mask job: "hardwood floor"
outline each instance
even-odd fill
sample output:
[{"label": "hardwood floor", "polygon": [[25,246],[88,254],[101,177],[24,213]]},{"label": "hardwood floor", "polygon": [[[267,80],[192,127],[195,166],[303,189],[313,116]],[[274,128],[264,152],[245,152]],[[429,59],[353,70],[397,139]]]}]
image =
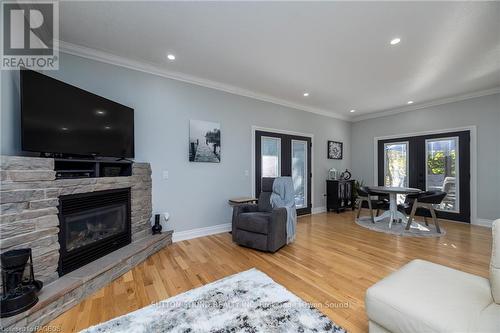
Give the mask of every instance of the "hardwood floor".
[{"label": "hardwood floor", "polygon": [[135,310],[150,304],[232,274],[256,267],[306,301],[313,303],[336,323],[353,332],[367,332],[367,320],[364,307],[364,296],[367,288],[411,260],[417,258],[428,260],[475,274],[487,277],[491,248],[491,229],[444,221],[440,224],[446,229],[447,235],[441,238],[403,238],[370,231],[354,224],[354,215],[350,212],[342,214],[326,213],[299,218],[296,242],[272,255],[240,247],[232,243],[230,234],[226,233],[175,243],[154,255],[138,266],[80,303],[48,324],[53,327],[60,327],[62,332],[74,332]]}]

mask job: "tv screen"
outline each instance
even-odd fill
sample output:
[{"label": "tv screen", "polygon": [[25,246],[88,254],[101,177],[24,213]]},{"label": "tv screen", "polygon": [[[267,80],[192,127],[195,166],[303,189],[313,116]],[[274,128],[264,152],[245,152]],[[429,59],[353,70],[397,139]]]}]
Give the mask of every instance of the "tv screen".
[{"label": "tv screen", "polygon": [[31,70],[20,70],[21,102],[22,149],[28,151],[74,155],[129,158],[134,157],[134,116],[133,109],[68,84]]}]

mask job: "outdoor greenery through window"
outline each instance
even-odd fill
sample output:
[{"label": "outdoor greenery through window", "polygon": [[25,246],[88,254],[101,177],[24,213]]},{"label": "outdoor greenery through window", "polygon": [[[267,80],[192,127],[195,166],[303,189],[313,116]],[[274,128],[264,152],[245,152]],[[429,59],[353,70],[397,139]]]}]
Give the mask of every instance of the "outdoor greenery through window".
[{"label": "outdoor greenery through window", "polygon": [[427,171],[426,180],[426,190],[440,190],[446,192],[447,195],[439,207],[435,208],[448,211],[458,211],[459,194],[457,190],[457,185],[459,177],[458,162],[458,137],[452,138],[443,138],[426,140],[426,167]]},{"label": "outdoor greenery through window", "polygon": [[384,146],[385,154],[384,169],[385,167],[384,178],[384,185],[392,187],[408,187],[408,142],[401,142],[399,143],[386,143]]},{"label": "outdoor greenery through window", "polygon": [[[408,187],[408,142],[397,142],[395,143],[386,143],[384,146],[384,185],[391,187]],[[402,203],[404,200],[404,195],[398,193],[397,198],[398,203]]]}]

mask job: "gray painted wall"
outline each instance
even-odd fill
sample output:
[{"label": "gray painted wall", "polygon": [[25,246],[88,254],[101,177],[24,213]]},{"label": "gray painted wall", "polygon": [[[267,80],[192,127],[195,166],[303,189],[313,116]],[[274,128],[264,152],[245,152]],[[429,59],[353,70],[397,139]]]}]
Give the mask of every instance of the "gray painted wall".
[{"label": "gray painted wall", "polygon": [[[324,192],[324,182],[328,169],[332,167],[343,170],[351,165],[350,123],[277,105],[131,70],[78,57],[62,54],[59,71],[46,73],[51,76],[131,107],[135,109],[135,140],[136,161],[151,162],[153,173],[153,205],[155,212],[171,212],[169,226],[176,231],[187,230],[230,222],[231,211],[227,203],[228,198],[252,194],[251,176],[245,176],[245,170],[251,171],[251,125],[314,134],[313,149],[313,207],[325,207]],[[1,133],[1,154],[20,155],[18,72],[2,72]],[[222,138],[222,160],[221,164],[193,163],[188,162],[189,119],[207,120],[221,123]],[[328,139],[344,141],[344,157],[343,161],[327,160],[326,155],[326,143]],[[169,180],[162,179],[162,170],[169,170]]]},{"label": "gray painted wall", "polygon": [[500,94],[496,94],[427,108],[399,114],[356,122],[352,126],[352,156],[353,176],[358,179],[363,179],[366,184],[374,184],[374,149],[373,145],[374,137],[462,127],[474,125],[477,127],[477,156],[478,174],[477,178],[478,200],[478,217],[484,219],[494,219],[500,217]]}]

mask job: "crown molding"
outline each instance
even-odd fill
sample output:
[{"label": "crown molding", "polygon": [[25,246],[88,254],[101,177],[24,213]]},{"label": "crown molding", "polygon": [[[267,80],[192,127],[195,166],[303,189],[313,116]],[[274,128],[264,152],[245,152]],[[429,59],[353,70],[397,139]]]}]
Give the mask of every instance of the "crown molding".
[{"label": "crown molding", "polygon": [[383,111],[375,112],[364,115],[362,115],[351,118],[351,122],[356,122],[364,120],[388,116],[397,114],[431,107],[446,104],[465,100],[474,98],[496,94],[500,94],[500,87],[496,87],[490,89],[478,91],[452,97],[434,100],[429,102],[411,105],[400,108],[396,108]]},{"label": "crown molding", "polygon": [[118,66],[166,78],[209,88],[262,101],[271,103],[286,107],[347,121],[351,121],[351,117],[335,113],[323,109],[315,108],[291,102],[263,94],[214,81],[201,78],[183,73],[166,70],[160,66],[145,62],[133,60],[128,58],[67,42],[59,40],[59,51],[65,53],[93,60]]},{"label": "crown molding", "polygon": [[324,109],[316,108],[292,102],[238,87],[178,72],[167,70],[157,65],[141,61],[134,60],[106,52],[59,40],[59,51],[65,53],[142,72],[158,76],[225,92],[279,105],[301,111],[313,113],[332,118],[353,122],[388,116],[421,109],[465,100],[500,93],[500,87],[494,88],[436,100],[418,104],[414,104],[398,108],[373,112],[364,115],[354,116],[344,115],[332,112]]}]

